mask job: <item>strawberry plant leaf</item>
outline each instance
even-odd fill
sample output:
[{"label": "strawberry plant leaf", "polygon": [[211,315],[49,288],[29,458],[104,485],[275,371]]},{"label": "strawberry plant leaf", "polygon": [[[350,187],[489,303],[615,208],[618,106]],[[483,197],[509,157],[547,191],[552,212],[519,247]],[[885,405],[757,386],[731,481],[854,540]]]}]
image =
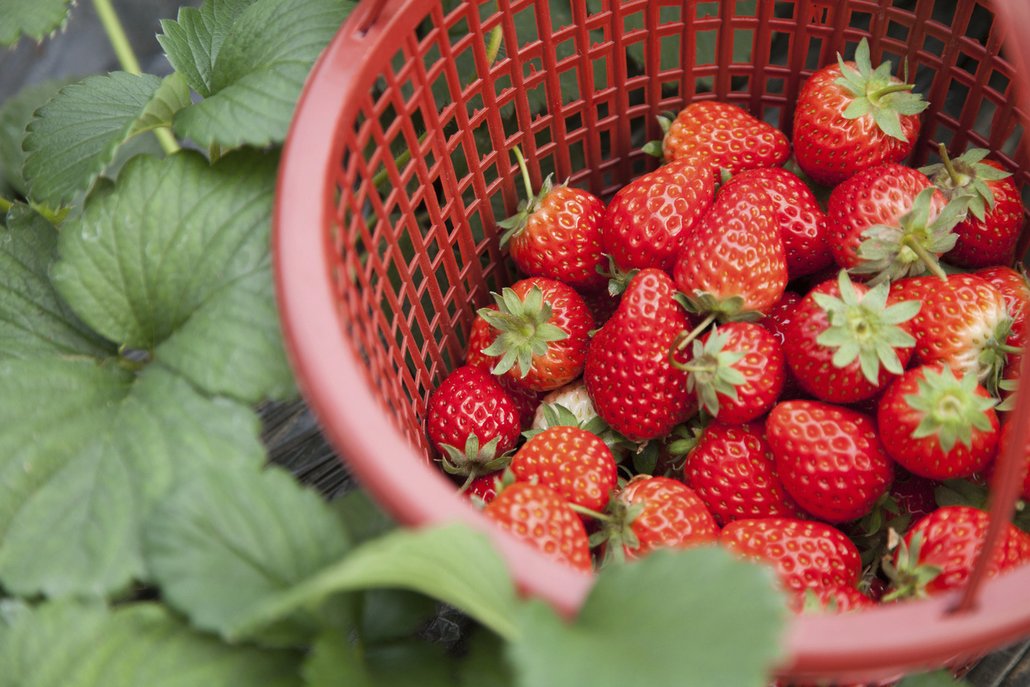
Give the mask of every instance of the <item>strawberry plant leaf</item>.
[{"label": "strawberry plant leaf", "polygon": [[[139,604],[122,607],[105,615],[93,610],[91,615],[70,605],[60,608],[64,616],[52,612],[53,604],[47,604],[16,626],[30,646],[47,640],[49,650],[19,684],[23,687],[174,687],[299,687],[299,654],[293,652],[260,650],[253,647],[225,645],[209,635],[201,635],[157,604]],[[92,622],[85,626],[78,623],[84,616]]]},{"label": "strawberry plant leaf", "polygon": [[129,137],[158,128],[171,126],[175,113],[192,104],[189,88],[183,76],[178,73],[172,73],[163,79],[160,85],[138,119],[134,121],[129,133]]},{"label": "strawberry plant leaf", "polygon": [[[776,590],[771,571],[733,559],[729,553],[717,548],[697,548],[684,551],[660,550],[633,564],[610,566],[602,570],[578,617],[570,624],[540,601],[529,602],[518,615],[519,634],[508,652],[517,676],[516,684],[525,686],[587,684],[597,687],[618,687],[639,682],[639,675],[646,674],[650,684],[680,684],[685,666],[689,666],[692,687],[724,686],[765,687],[773,661],[781,655],[780,632],[787,615],[785,600]],[[620,661],[599,661],[600,656],[620,656]],[[670,593],[667,581],[677,579],[675,593]]]},{"label": "strawberry plant leaf", "polygon": [[420,592],[456,607],[503,636],[511,636],[515,632],[512,622],[516,599],[514,587],[502,560],[485,536],[460,524],[414,531],[398,530],[370,541],[354,549],[342,560],[288,591],[253,607],[238,625],[241,636],[292,614],[298,608],[314,605],[336,593],[379,588],[401,588]]},{"label": "strawberry plant leaf", "polygon": [[[144,547],[147,563],[169,604],[188,615],[195,627],[219,633],[228,640],[237,639],[239,622],[255,604],[286,591],[339,559],[349,547],[345,532],[326,504],[314,492],[303,488],[286,472],[274,468],[261,472],[212,466],[197,473],[194,478],[179,485],[152,514],[144,531]],[[275,636],[266,641],[303,641],[315,633],[316,623],[305,624],[303,620],[276,628]]]},{"label": "strawberry plant leaf", "polygon": [[63,26],[68,16],[71,0],[0,0],[0,17],[4,18],[0,25],[0,45],[9,46],[17,42],[23,35],[39,41]]},{"label": "strawberry plant leaf", "polygon": [[138,378],[114,365],[97,365],[92,359],[37,359],[0,362],[5,393],[0,398],[0,477],[0,584],[18,595],[99,596],[121,590],[134,578],[147,579],[141,548],[141,524],[144,517],[172,486],[212,462],[258,465],[263,461],[257,418],[250,409],[224,399],[205,399],[183,380],[157,366],[148,367]]},{"label": "strawberry plant leaf", "polygon": [[501,639],[494,634],[484,630],[475,632],[469,642],[468,652],[459,665],[458,682],[459,687],[513,687],[514,681],[512,670],[505,657],[504,653],[506,646]]},{"label": "strawberry plant leaf", "polygon": [[222,44],[240,13],[254,2],[254,0],[206,0],[200,8],[184,7],[180,9],[176,20],[161,20],[162,32],[157,39],[177,73],[181,74],[188,86],[205,98],[212,94],[211,77],[213,67]]},{"label": "strawberry plant leaf", "polygon": [[452,661],[440,648],[424,642],[410,640],[366,647],[362,652],[350,644],[345,636],[336,631],[327,631],[316,642],[302,670],[306,687],[449,687],[453,686]]},{"label": "strawberry plant leaf", "polygon": [[53,282],[75,312],[95,330],[123,346],[152,351],[156,360],[179,372],[206,393],[227,395],[248,402],[290,395],[294,387],[280,339],[269,270],[268,238],[276,159],[248,151],[228,156],[213,167],[198,153],[180,153],[164,159],[141,157],[131,160],[122,171],[116,188],[91,198],[81,216],[69,221],[60,234],[58,262],[52,268]]},{"label": "strawberry plant leaf", "polygon": [[0,324],[0,359],[37,357],[48,353],[102,356],[114,354],[113,347],[90,332],[62,301],[51,284],[47,273],[58,239],[57,233],[47,221],[26,206],[17,204],[9,214],[6,229],[0,229]]},{"label": "strawberry plant leaf", "polygon": [[354,6],[349,0],[257,0],[239,13],[218,49],[211,71],[205,99],[179,112],[175,119],[175,133],[208,147],[233,148],[246,144],[261,146],[283,141],[295,106],[311,66]]},{"label": "strawberry plant leaf", "polygon": [[22,171],[26,155],[21,146],[26,134],[26,129],[36,110],[44,105],[62,88],[73,81],[63,79],[44,82],[21,90],[13,97],[6,100],[0,108],[0,166],[0,178],[19,194],[25,195],[27,190]]},{"label": "strawberry plant leaf", "polygon": [[341,522],[345,526],[349,539],[356,545],[384,535],[396,528],[396,524],[371,497],[364,489],[353,489],[331,502],[331,507]]},{"label": "strawberry plant leaf", "polygon": [[4,642],[0,642],[0,687],[29,687],[37,685],[59,685],[76,657],[88,651],[108,617],[107,609],[99,603],[89,603],[62,601],[25,609],[13,621]]},{"label": "strawberry plant leaf", "polygon": [[177,77],[170,77],[164,82],[154,75],[114,72],[107,75],[95,75],[61,89],[47,104],[40,108],[28,126],[23,145],[27,155],[23,169],[30,198],[54,207],[65,205],[81,193],[87,191],[106,166],[113,161],[120,145],[135,134],[165,124],[170,110],[184,105]]},{"label": "strawberry plant leaf", "polygon": [[417,593],[398,589],[370,589],[361,594],[358,627],[363,642],[380,643],[410,637],[437,615],[438,605],[433,599]]}]

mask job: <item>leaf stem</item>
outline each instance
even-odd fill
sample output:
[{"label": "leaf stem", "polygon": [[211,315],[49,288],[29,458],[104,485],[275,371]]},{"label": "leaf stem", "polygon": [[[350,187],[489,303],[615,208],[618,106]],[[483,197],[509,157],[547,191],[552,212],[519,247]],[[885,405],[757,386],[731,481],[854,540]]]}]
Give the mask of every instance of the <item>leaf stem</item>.
[{"label": "leaf stem", "polygon": [[676,368],[681,370],[688,371],[687,364],[679,362],[676,358],[676,354],[684,349],[716,319],[716,313],[710,313],[690,332],[683,331],[678,334],[671,344],[668,355],[668,359],[671,365]]},{"label": "leaf stem", "polygon": [[892,93],[904,91],[910,91],[914,89],[914,84],[896,83],[882,87],[869,95],[869,99],[875,103],[884,96]]},{"label": "leaf stem", "polygon": [[575,512],[582,515],[604,522],[612,522],[612,518],[607,515],[572,502],[568,502],[569,507]]},{"label": "leaf stem", "polygon": [[[93,0],[93,5],[121,67],[130,74],[139,75],[142,71],[139,61],[129,41],[122,24],[110,0]],[[166,127],[153,130],[155,135],[165,153],[170,155],[179,151],[180,147],[171,132]]]},{"label": "leaf stem", "polygon": [[518,146],[515,146],[512,151],[516,157],[527,195],[527,203],[531,202],[535,194],[533,188],[527,165],[525,159]]},{"label": "leaf stem", "polygon": [[951,180],[953,185],[960,186],[961,182],[959,175],[952,162],[948,153],[947,148],[945,143],[941,142],[939,144],[939,154],[945,169]]},{"label": "leaf stem", "polygon": [[917,240],[910,240],[905,242],[919,257],[930,272],[942,279],[947,279],[947,275],[940,265],[935,257]]},{"label": "leaf stem", "polygon": [[13,203],[9,200],[3,197],[0,197],[0,213],[5,213],[11,210]]}]

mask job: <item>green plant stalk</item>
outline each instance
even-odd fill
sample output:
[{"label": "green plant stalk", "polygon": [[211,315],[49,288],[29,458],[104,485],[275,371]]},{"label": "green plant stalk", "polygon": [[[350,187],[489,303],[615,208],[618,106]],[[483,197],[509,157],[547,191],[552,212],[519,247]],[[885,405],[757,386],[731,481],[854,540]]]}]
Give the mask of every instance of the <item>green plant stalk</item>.
[{"label": "green plant stalk", "polygon": [[9,200],[0,196],[0,212],[5,213],[9,211],[13,207],[13,203]]},{"label": "green plant stalk", "polygon": [[[133,50],[119,18],[110,0],[93,0],[93,5],[118,60],[123,69],[129,73],[137,75],[143,73],[140,64]],[[164,152],[170,155],[179,151],[180,147],[171,132],[166,128],[161,127],[153,131]]]}]

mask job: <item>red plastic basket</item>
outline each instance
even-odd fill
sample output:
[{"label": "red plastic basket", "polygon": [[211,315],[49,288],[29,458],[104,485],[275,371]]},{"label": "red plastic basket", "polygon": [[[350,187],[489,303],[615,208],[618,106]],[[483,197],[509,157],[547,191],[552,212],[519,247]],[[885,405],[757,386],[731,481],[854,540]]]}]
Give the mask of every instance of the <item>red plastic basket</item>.
[{"label": "red plastic basket", "polygon": [[[415,525],[460,520],[491,533],[521,588],[572,614],[589,591],[591,578],[555,563],[490,525],[429,462],[423,424],[427,395],[459,363],[476,309],[514,275],[497,246],[496,221],[516,211],[518,175],[509,151],[518,144],[526,154],[537,183],[550,171],[605,198],[655,163],[640,151],[641,141],[659,136],[655,114],[710,97],[736,103],[789,132],[798,88],[813,71],[868,36],[874,60],[906,60],[930,103],[912,163],[921,164],[942,140],[953,150],[984,146],[1025,186],[1030,179],[1027,151],[1019,145],[1027,118],[1025,76],[1030,73],[1030,53],[1014,30],[1001,56],[1006,27],[1030,28],[1030,2],[954,2],[870,0],[721,1],[573,0],[555,16],[548,1],[501,0],[442,3],[436,0],[366,0],[353,13],[315,68],[297,110],[281,166],[274,236],[279,298],[287,343],[302,388],[328,435],[367,488],[401,521]],[[959,664],[1030,633],[1030,567],[987,581],[980,566],[963,593],[840,616],[801,616],[791,623],[782,673],[796,678],[881,679],[913,668]],[[994,546],[1017,498],[1019,451],[1028,438],[1030,393],[1019,393],[1015,417],[1022,418],[996,472],[988,547]],[[492,63],[487,51],[497,28],[504,47]],[[986,38],[969,36],[970,27],[990,25]]]}]

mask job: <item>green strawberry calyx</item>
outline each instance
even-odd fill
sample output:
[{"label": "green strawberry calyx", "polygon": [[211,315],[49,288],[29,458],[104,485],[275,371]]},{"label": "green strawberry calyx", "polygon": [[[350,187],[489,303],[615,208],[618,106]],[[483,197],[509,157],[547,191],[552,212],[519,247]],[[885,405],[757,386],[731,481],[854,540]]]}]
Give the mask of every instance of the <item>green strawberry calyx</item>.
[{"label": "green strawberry calyx", "polygon": [[730,336],[726,331],[720,331],[715,325],[704,341],[694,340],[691,360],[684,364],[676,362],[676,366],[687,371],[687,391],[696,393],[700,404],[712,417],[717,417],[720,409],[720,396],[736,401],[738,397],[737,387],[745,383],[747,378],[734,366],[746,356],[744,351],[725,350]]},{"label": "green strawberry calyx", "polygon": [[961,200],[965,202],[969,212],[979,220],[984,221],[988,209],[994,209],[995,197],[987,182],[997,181],[1010,177],[1009,173],[981,162],[990,152],[982,148],[971,149],[955,159],[950,158],[945,143],[939,143],[939,152],[941,162],[920,168],[919,171],[927,175],[949,200]]},{"label": "green strawberry calyx", "polygon": [[901,127],[901,115],[917,115],[927,108],[929,103],[920,95],[911,92],[915,85],[902,82],[891,75],[892,65],[888,60],[874,69],[871,64],[868,42],[864,37],[856,48],[854,67],[846,62],[838,52],[838,65],[842,76],[834,81],[854,97],[841,115],[849,120],[871,115],[880,131],[903,142],[908,140]]},{"label": "green strawberry calyx", "polygon": [[664,140],[677,116],[675,112],[664,112],[655,117],[662,131],[663,137],[659,140],[651,140],[644,144],[642,151],[646,154],[654,157],[660,160],[664,159]]},{"label": "green strawberry calyx", "polygon": [[500,248],[505,249],[510,241],[524,230],[531,215],[537,211],[544,200],[554,188],[552,174],[546,177],[538,192],[534,192],[532,183],[525,159],[517,145],[513,151],[518,163],[527,198],[520,202],[516,214],[498,222],[498,226],[505,230],[500,239]]},{"label": "green strawberry calyx", "polygon": [[813,293],[813,300],[827,314],[828,326],[815,340],[819,345],[834,349],[832,364],[838,368],[844,368],[858,360],[863,377],[874,385],[878,383],[881,367],[893,374],[900,375],[904,370],[896,349],[915,347],[916,340],[899,325],[915,317],[922,305],[917,301],[904,301],[888,306],[889,284],[882,282],[859,296],[846,271],[841,270],[838,276],[839,297],[824,293]]},{"label": "green strawberry calyx", "polygon": [[890,552],[885,556],[881,564],[882,569],[891,581],[893,589],[883,597],[882,601],[887,602],[915,597],[924,599],[927,595],[926,586],[941,574],[941,567],[919,562],[921,549],[924,543],[922,532],[917,532],[913,535],[910,545],[892,529],[890,539],[896,540],[897,564],[892,560]]},{"label": "green strawberry calyx", "polygon": [[604,545],[604,553],[601,563],[602,568],[612,562],[623,563],[626,558],[626,551],[632,551],[640,547],[640,542],[638,537],[631,527],[632,523],[641,515],[644,509],[644,504],[638,503],[630,504],[617,497],[612,497],[603,517],[597,518],[603,526],[591,535],[589,541],[591,548]]},{"label": "green strawberry calyx", "polygon": [[470,433],[463,448],[459,448],[448,444],[439,445],[443,453],[440,459],[441,465],[445,472],[452,475],[465,476],[466,480],[458,491],[463,493],[477,477],[505,468],[511,460],[512,452],[497,454],[497,448],[500,440],[499,436],[489,440],[486,444],[480,445],[479,437],[474,433]]},{"label": "green strawberry calyx", "polygon": [[623,270],[617,265],[613,256],[609,254],[604,254],[608,264],[606,268],[604,265],[597,265],[596,268],[597,273],[608,279],[608,292],[610,296],[615,297],[620,296],[626,289],[632,280],[640,270],[635,268],[628,270]]},{"label": "green strawberry calyx", "polygon": [[551,322],[552,306],[543,299],[543,293],[539,287],[533,286],[521,300],[512,288],[505,287],[500,294],[492,293],[498,309],[482,308],[476,312],[492,327],[499,332],[493,343],[482,351],[486,355],[499,359],[491,370],[494,375],[503,375],[518,365],[519,376],[524,377],[530,373],[535,356],[546,356],[551,342],[567,339],[568,333]]},{"label": "green strawberry calyx", "polygon": [[912,409],[921,413],[923,417],[912,433],[912,438],[919,439],[936,436],[943,452],[948,453],[960,442],[967,447],[972,447],[972,430],[990,431],[992,426],[987,412],[997,404],[997,399],[982,396],[976,393],[979,385],[975,374],[967,373],[958,379],[950,367],[945,365],[938,369],[926,367],[917,383],[917,392],[903,397],[906,404]]},{"label": "green strawberry calyx", "polygon": [[943,279],[947,277],[938,260],[939,256],[951,250],[959,237],[952,229],[966,217],[966,202],[959,200],[948,202],[938,215],[931,220],[931,202],[936,189],[931,185],[917,195],[909,211],[898,218],[894,224],[879,224],[870,226],[862,232],[863,240],[856,251],[861,263],[851,270],[857,274],[869,274],[874,276],[868,282],[873,285],[930,272]]}]

